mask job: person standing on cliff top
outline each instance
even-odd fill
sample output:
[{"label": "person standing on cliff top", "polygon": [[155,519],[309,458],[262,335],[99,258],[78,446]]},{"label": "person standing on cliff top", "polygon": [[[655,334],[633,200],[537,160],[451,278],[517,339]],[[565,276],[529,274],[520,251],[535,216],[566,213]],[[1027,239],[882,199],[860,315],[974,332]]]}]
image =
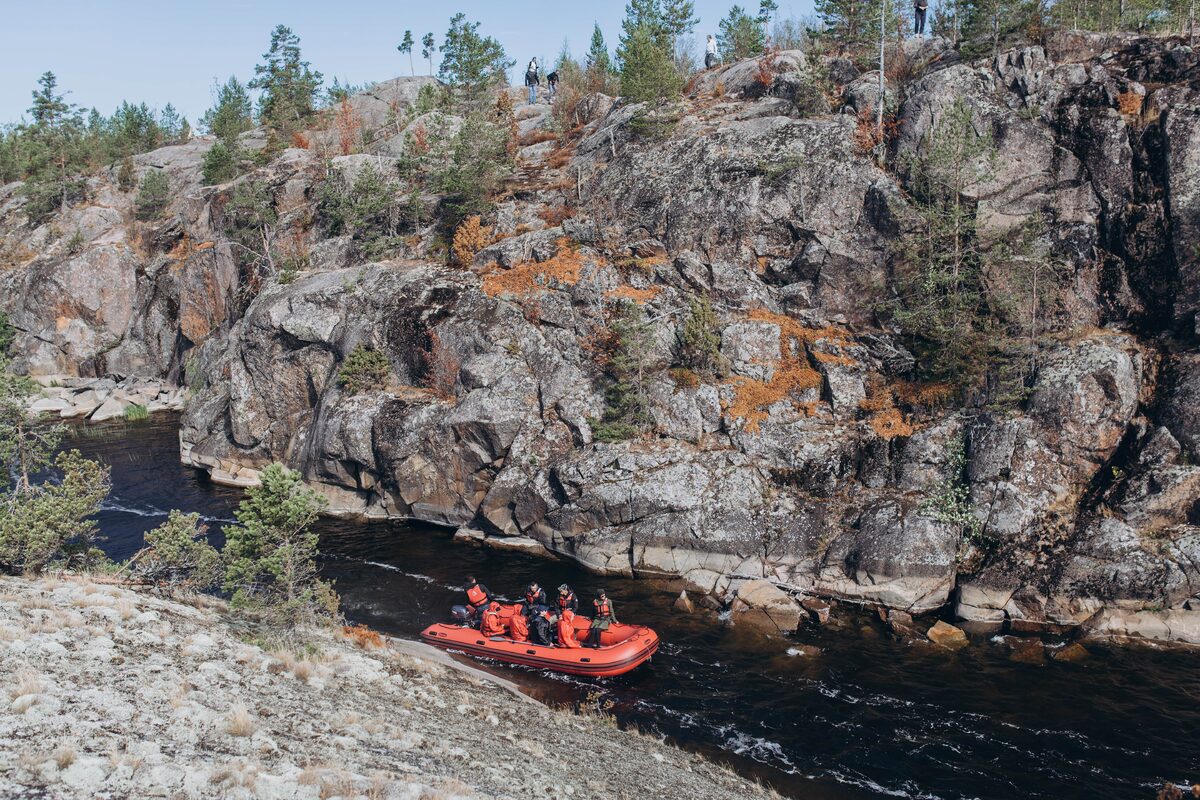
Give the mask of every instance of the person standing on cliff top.
[{"label": "person standing on cliff top", "polygon": [[712,34],[708,34],[706,42],[705,69],[710,69],[717,64],[718,60],[717,49],[717,43],[715,38]]},{"label": "person standing on cliff top", "polygon": [[914,31],[915,35],[923,37],[924,35],[925,23],[928,6],[928,0],[914,0]]},{"label": "person standing on cliff top", "polygon": [[528,103],[531,105],[535,104],[537,99],[537,88],[540,83],[539,68],[538,59],[535,57],[530,61],[525,74],[525,85],[528,89]]}]

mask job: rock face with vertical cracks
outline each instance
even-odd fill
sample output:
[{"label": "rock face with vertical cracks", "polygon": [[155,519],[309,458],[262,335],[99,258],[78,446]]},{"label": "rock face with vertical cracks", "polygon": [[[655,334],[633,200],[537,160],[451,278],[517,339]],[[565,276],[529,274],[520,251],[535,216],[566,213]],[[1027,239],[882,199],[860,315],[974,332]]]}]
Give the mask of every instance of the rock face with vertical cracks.
[{"label": "rock face with vertical cracks", "polygon": [[[182,373],[192,393],[181,431],[182,459],[224,482],[246,486],[273,459],[294,467],[329,498],[331,512],[354,517],[416,519],[462,528],[465,537],[555,552],[602,573],[677,578],[690,595],[766,597],[789,628],[793,609],[767,586],[926,613],[951,603],[961,617],[1030,631],[1083,625],[1107,633],[1200,641],[1200,417],[1200,363],[1196,355],[1198,199],[1197,55],[1171,40],[1056,38],[1050,52],[1034,46],[967,64],[943,42],[913,48],[914,79],[887,88],[898,108],[889,172],[865,155],[854,103],[867,103],[864,77],[840,114],[805,99],[812,64],[793,55],[713,69],[682,102],[657,111],[595,95],[570,136],[521,146],[511,186],[484,221],[492,237],[467,265],[442,266],[443,232],[431,226],[404,231],[393,260],[367,261],[360,243],[316,225],[326,132],[313,132],[314,150],[290,149],[239,181],[266,187],[286,224],[306,238],[308,261],[288,280],[247,274],[225,231],[224,207],[237,185],[199,187],[203,139],[139,157],[139,169],[166,169],[174,184],[170,216],[133,233],[128,198],[101,176],[94,195],[112,202],[69,211],[56,227],[82,230],[85,246],[70,253],[48,231],[23,224],[18,186],[0,189],[4,308],[17,326],[17,362],[33,374]],[[1037,324],[1038,347],[1029,380],[1006,406],[914,381],[914,353],[877,312],[893,293],[898,243],[916,224],[905,163],[927,151],[930,134],[959,102],[973,131],[994,141],[997,154],[965,192],[985,248],[1029,228],[1062,272],[1067,289]],[[398,80],[352,101],[368,124],[361,153],[331,158],[329,174],[393,168],[409,134],[435,119],[408,111],[421,86]],[[622,439],[605,413],[613,405],[611,320],[623,302],[642,309],[646,327],[639,350],[641,432]],[[691,300],[708,298],[716,320],[708,371],[682,364],[678,335]],[[340,374],[359,345],[382,355],[387,377],[353,395]],[[518,107],[523,142],[553,138],[547,109]]]}]

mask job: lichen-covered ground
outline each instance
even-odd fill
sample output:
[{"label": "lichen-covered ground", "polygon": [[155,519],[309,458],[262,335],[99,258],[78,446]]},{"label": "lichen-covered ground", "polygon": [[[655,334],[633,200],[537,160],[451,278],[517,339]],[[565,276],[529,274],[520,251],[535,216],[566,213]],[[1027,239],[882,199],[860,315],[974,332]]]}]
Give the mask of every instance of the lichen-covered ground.
[{"label": "lichen-covered ground", "polygon": [[70,578],[36,580],[5,578],[0,584],[0,796],[74,798],[456,798],[461,797],[690,798],[766,797],[768,793],[722,768],[649,737],[617,729],[610,720],[550,709],[513,693],[509,688],[410,644],[358,642],[330,631],[313,632],[311,657],[268,652],[239,638],[216,601],[202,599],[194,605],[162,599],[123,587]]}]

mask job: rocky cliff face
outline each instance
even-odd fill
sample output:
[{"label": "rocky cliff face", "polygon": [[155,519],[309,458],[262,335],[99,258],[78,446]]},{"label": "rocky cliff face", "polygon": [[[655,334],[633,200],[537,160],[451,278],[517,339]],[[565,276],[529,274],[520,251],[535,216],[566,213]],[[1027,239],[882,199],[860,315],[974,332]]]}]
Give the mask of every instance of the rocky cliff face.
[{"label": "rocky cliff face", "polygon": [[[1075,36],[968,65],[938,41],[907,45],[915,77],[896,93],[896,163],[928,146],[929,132],[959,99],[999,150],[991,175],[969,188],[982,240],[997,239],[1034,216],[1070,275],[1026,402],[1006,413],[947,403],[910,382],[913,357],[874,312],[893,290],[889,257],[913,218],[904,178],[880,169],[855,144],[856,114],[873,102],[875,76],[846,74],[845,108],[815,115],[796,98],[808,70],[802,53],[779,54],[769,72],[749,61],[705,75],[675,113],[648,126],[642,109],[596,96],[583,105],[592,118],[571,136],[522,148],[516,177],[492,218],[494,241],[465,269],[430,260],[433,230],[411,238],[406,258],[362,264],[342,239],[322,239],[310,228],[311,265],[292,282],[248,287],[219,228],[230,186],[199,188],[194,174],[205,140],[139,157],[141,169],[167,169],[176,178],[171,222],[137,229],[128,224],[129,199],[98,178],[100,205],[74,210],[56,226],[80,225],[88,244],[72,255],[44,229],[28,232],[11,186],[3,210],[6,252],[28,254],[2,275],[25,366],[33,373],[177,375],[184,365],[193,395],[182,425],[183,459],[225,482],[249,484],[271,459],[295,465],[329,496],[336,514],[422,519],[461,528],[463,535],[562,554],[603,572],[683,578],[688,590],[726,598],[745,580],[764,578],[795,591],[867,601],[921,613],[951,604],[962,618],[1030,629],[1072,625],[1200,642],[1200,530],[1197,526],[1200,364],[1194,352],[1200,297],[1200,58],[1178,42]],[[593,428],[604,407],[593,351],[609,309],[623,298],[642,304],[651,323],[651,435],[617,445],[597,442]],[[718,382],[678,386],[668,373],[678,326],[694,293],[713,299],[730,377]],[[368,154],[334,158],[336,170],[391,164],[416,88],[399,79],[354,99],[365,115],[378,112]],[[270,188],[281,215],[302,219],[324,170],[315,150],[289,149],[252,177]],[[361,343],[388,355],[388,387],[352,396],[336,380],[342,360]],[[962,480],[976,526],[947,520],[929,505],[945,485]],[[551,126],[548,106],[517,107],[523,134]]]}]

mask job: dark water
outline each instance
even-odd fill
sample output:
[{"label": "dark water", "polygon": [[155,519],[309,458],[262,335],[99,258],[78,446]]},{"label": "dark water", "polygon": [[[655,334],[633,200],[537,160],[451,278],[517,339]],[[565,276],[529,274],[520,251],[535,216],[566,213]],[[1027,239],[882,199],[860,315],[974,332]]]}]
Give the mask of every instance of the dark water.
[{"label": "dark water", "polygon": [[[453,587],[469,572],[483,577],[494,591],[515,593],[532,577],[549,587],[568,581],[584,597],[603,582],[623,619],[651,624],[665,643],[651,664],[620,678],[593,681],[553,676],[521,668],[495,667],[543,698],[567,704],[599,692],[620,719],[718,757],[740,771],[797,798],[1152,798],[1164,781],[1200,782],[1200,653],[1150,648],[1124,649],[1088,645],[1093,656],[1083,664],[1020,665],[1007,660],[1005,648],[984,640],[954,655],[892,640],[871,616],[843,613],[841,630],[810,631],[794,640],[762,640],[703,618],[672,614],[673,592],[645,582],[598,578],[570,565],[453,543],[447,532],[425,526],[324,521],[319,525],[327,575],[335,579],[348,617],[387,632],[412,637],[462,598]],[[111,465],[115,488],[100,521],[111,555],[124,558],[138,549],[143,532],[159,524],[171,507],[203,513],[216,525],[230,518],[240,493],[212,485],[178,463],[175,420],[164,419],[123,427],[79,429],[73,445]],[[789,655],[788,648],[802,642],[822,648],[818,656]]]}]

